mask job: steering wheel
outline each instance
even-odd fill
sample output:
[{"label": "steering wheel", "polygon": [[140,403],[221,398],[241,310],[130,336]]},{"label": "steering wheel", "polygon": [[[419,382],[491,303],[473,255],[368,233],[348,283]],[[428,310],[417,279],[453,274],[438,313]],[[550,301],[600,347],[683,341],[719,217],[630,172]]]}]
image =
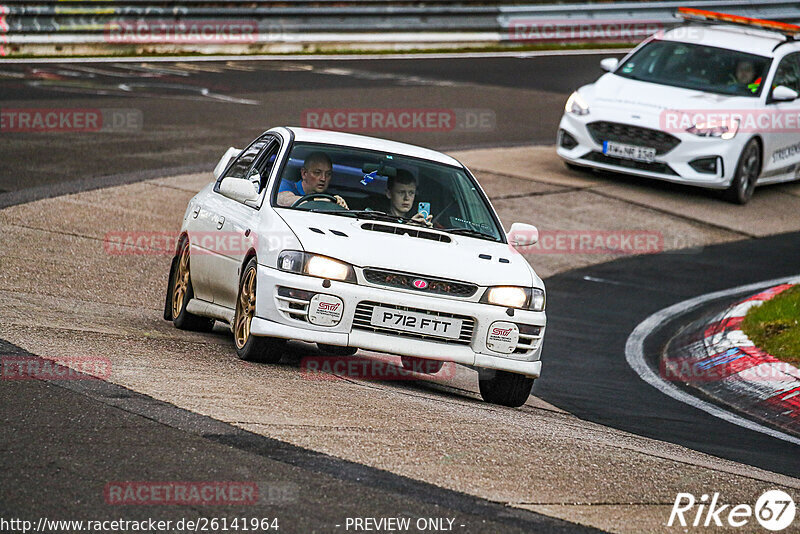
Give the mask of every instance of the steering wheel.
[{"label": "steering wheel", "polygon": [[294,202],[291,206],[292,209],[306,202],[317,199],[323,199],[328,200],[332,202],[338,206],[336,198],[332,195],[324,193],[311,193],[303,196]]}]

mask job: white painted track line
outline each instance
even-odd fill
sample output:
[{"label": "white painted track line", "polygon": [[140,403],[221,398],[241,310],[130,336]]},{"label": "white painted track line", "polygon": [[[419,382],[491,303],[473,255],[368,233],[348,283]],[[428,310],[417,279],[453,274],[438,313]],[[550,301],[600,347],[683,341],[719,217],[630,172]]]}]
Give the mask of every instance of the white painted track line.
[{"label": "white painted track line", "polygon": [[800,277],[794,276],[759,282],[706,294],[678,303],[653,314],[638,325],[627,339],[625,348],[626,360],[633,370],[645,381],[663,393],[679,401],[726,421],[750,430],[762,433],[800,446],[800,438],[795,437],[744,418],[709,402],[697,398],[660,377],[646,362],[644,354],[644,341],[653,331],[676,316],[693,310],[707,302],[741,293],[754,292],[779,284],[800,282]]}]

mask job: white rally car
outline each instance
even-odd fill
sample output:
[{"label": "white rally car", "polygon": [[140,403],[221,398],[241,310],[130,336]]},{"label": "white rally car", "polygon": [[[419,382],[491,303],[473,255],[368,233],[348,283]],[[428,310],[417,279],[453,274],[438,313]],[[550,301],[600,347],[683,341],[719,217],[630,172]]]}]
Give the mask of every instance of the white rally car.
[{"label": "white rally car", "polygon": [[322,351],[346,357],[363,348],[402,356],[403,367],[437,373],[446,360],[478,369],[480,392],[486,401],[511,406],[523,405],[541,368],[540,358],[545,327],[545,295],[543,282],[514,247],[533,244],[538,238],[536,227],[515,222],[507,236],[487,197],[471,173],[455,159],[435,151],[390,141],[328,131],[281,127],[268,130],[244,150],[229,149],[214,170],[215,179],[189,201],[170,275],[164,315],[179,328],[208,331],[217,319],[231,325],[239,358],[277,363],[286,339],[317,343]]},{"label": "white rally car", "polygon": [[569,97],[558,130],[557,153],[570,167],[587,167],[723,190],[728,201],[744,204],[751,198],[755,186],[799,179],[800,175],[800,56],[800,26],[683,8],[677,13],[686,20],[685,24],[649,38],[620,61],[609,57],[600,62],[607,72],[594,83],[581,87]]}]

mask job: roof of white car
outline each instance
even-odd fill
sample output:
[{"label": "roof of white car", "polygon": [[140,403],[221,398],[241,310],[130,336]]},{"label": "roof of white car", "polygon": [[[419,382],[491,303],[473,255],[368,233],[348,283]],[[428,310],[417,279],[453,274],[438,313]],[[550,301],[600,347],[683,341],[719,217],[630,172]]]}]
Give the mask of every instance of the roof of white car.
[{"label": "roof of white car", "polygon": [[296,127],[286,127],[295,134],[295,141],[337,145],[366,149],[428,160],[459,167],[463,166],[457,160],[440,152],[408,144],[360,135],[325,130]]},{"label": "roof of white car", "polygon": [[[776,46],[787,39],[779,33],[761,29],[722,24],[716,25],[693,24],[679,26],[669,30],[664,33],[663,39],[704,45],[735,50],[768,57],[772,57]],[[784,46],[796,46],[793,42]]]}]

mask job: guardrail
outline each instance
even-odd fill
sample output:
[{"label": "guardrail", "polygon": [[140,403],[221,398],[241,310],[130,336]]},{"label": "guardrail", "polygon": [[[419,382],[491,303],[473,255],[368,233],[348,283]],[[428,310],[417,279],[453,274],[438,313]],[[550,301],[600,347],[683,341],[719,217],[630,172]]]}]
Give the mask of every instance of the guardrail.
[{"label": "guardrail", "polygon": [[677,23],[673,13],[679,6],[686,6],[785,22],[800,21],[800,5],[797,1],[763,0],[756,4],[748,0],[711,1],[556,4],[459,3],[437,3],[421,6],[390,0],[351,0],[344,5],[334,0],[296,0],[289,4],[266,0],[227,0],[212,4],[196,0],[173,0],[170,6],[155,5],[144,0],[126,0],[126,4],[105,3],[101,0],[39,3],[23,0],[5,0],[0,6],[0,55],[77,53],[218,52],[279,52],[320,51],[345,48],[362,50],[527,45],[540,43],[611,42],[635,42],[648,35]]}]

